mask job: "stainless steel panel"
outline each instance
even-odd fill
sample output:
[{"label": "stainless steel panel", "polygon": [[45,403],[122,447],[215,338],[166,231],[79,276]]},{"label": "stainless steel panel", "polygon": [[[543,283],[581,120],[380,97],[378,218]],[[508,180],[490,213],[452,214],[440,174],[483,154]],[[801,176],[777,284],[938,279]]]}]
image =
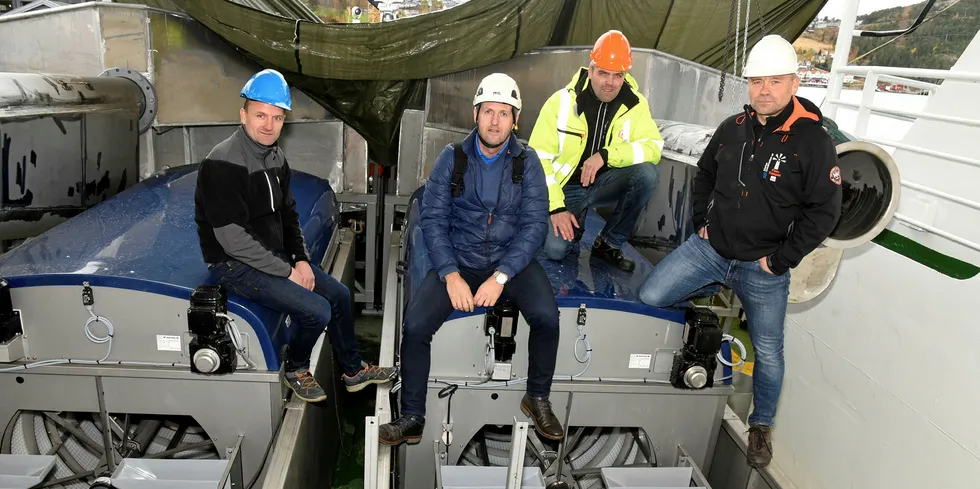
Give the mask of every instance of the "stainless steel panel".
[{"label": "stainless steel panel", "polygon": [[[588,66],[588,48],[545,48],[493,65],[431,79],[428,85],[426,123],[427,127],[451,128],[469,131],[473,126],[472,109],[472,97],[481,79],[492,72],[505,72],[517,81],[522,91],[523,107],[518,126],[518,136],[525,139],[529,137],[542,105],[556,91],[567,85],[579,68]],[[746,94],[744,80],[729,78],[723,102],[717,100],[720,72],[664,53],[647,49],[634,49],[634,65],[630,75],[635,77],[642,93],[649,99],[653,117],[714,126],[740,108]]]},{"label": "stainless steel panel", "polygon": [[28,16],[0,17],[0,71],[60,73],[94,76],[100,74],[103,70],[100,24],[96,8],[36,13]]},{"label": "stainless steel panel", "polygon": [[136,183],[139,177],[139,167],[137,150],[138,142],[138,127],[134,117],[121,117],[119,113],[97,113],[85,115],[85,144],[86,160],[84,178],[85,185],[82,194],[82,205],[89,206],[104,201]]},{"label": "stainless steel panel", "polygon": [[[262,69],[201,24],[184,16],[154,11],[149,11],[153,56],[153,81],[161,104],[157,119],[158,124],[171,125],[238,123],[242,100],[239,95],[241,88],[252,75]],[[298,90],[293,89],[293,110],[288,113],[287,120],[333,120],[326,110]]]},{"label": "stainless steel panel", "polygon": [[365,139],[351,127],[344,125],[344,182],[342,192],[347,192],[363,194],[368,193],[368,176],[367,143]]},{"label": "stainless steel panel", "polygon": [[401,196],[410,196],[422,183],[422,154],[423,132],[425,115],[424,111],[414,110],[404,110],[400,126],[398,163],[396,169],[396,177],[395,194]]},{"label": "stainless steel panel", "polygon": [[171,127],[161,128],[157,134],[156,129],[152,129],[153,134],[152,139],[153,145],[154,167],[154,171],[159,171],[171,167],[180,166],[186,164],[185,155],[184,132],[183,127],[173,126]]},{"label": "stainless steel panel", "polygon": [[[111,320],[115,329],[109,360],[188,364],[187,300],[168,297],[139,291],[106,287],[93,287],[95,302],[95,313]],[[90,342],[83,333],[89,314],[81,303],[81,286],[44,286],[11,289],[11,298],[22,312],[25,332],[29,343],[29,355],[38,359],[65,358],[96,360],[103,358],[109,345]],[[264,368],[266,361],[251,326],[246,320],[233,315],[241,332],[246,352],[255,363]],[[181,351],[160,350],[157,346],[157,335],[182,336]],[[137,231],[125,239],[155,239],[145,234],[158,227],[157,223],[147,222],[146,229],[142,234]],[[90,328],[95,335],[105,335],[105,325],[93,324]],[[112,246],[105,248],[104,254],[110,255],[117,252]],[[87,265],[92,268],[103,267],[102,263],[94,261]],[[243,370],[247,365],[241,360],[239,365]],[[170,218],[162,214],[159,219]]]},{"label": "stainless steel panel", "polygon": [[210,125],[206,126],[193,126],[185,128],[188,139],[185,143],[185,147],[190,149],[189,156],[186,161],[190,164],[196,164],[201,162],[212,150],[216,145],[230,137],[236,130],[238,126],[230,125]]},{"label": "stainless steel panel", "polygon": [[323,122],[286,124],[283,129],[280,144],[292,169],[306,172],[327,180],[335,191],[339,191],[343,188],[344,174],[343,166],[344,150],[344,125],[340,120]]},{"label": "stainless steel panel", "polygon": [[422,159],[422,177],[420,180],[420,184],[426,180],[439,153],[445,149],[447,145],[463,140],[469,132],[467,131],[446,129],[426,126],[423,132]]},{"label": "stainless steel panel", "polygon": [[102,32],[102,38],[104,43],[103,66],[107,68],[128,68],[143,73],[148,72],[149,60],[149,27],[147,23],[146,11],[134,9],[99,9]]}]

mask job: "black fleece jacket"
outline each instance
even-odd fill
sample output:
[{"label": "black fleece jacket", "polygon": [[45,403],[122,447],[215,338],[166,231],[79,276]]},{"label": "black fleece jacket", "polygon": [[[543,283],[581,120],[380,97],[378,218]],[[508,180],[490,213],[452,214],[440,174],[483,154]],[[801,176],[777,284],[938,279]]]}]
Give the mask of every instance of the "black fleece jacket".
[{"label": "black fleece jacket", "polygon": [[230,137],[217,145],[200,165],[195,193],[195,216],[204,262],[216,263],[235,259],[264,272],[277,276],[288,277],[294,264],[299,261],[309,261],[293,198],[290,191],[290,170],[279,145],[265,146],[251,139],[241,126]]},{"label": "black fleece jacket", "polygon": [[821,124],[822,115],[813,102],[795,96],[785,110],[761,124],[750,106],[746,106],[743,113],[730,117],[719,126],[698,162],[698,172],[694,182],[694,220],[695,230],[707,225],[710,244],[724,258],[749,261],[767,257],[770,270],[778,276],[798,265],[802,258],[822,243],[837,225],[841,206],[841,176],[834,145]]}]

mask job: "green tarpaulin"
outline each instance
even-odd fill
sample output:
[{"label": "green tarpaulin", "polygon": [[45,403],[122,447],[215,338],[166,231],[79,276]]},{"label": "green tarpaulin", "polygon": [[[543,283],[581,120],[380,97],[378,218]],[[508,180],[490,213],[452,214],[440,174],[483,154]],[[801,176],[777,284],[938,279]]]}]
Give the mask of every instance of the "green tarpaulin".
[{"label": "green tarpaulin", "polygon": [[502,61],[543,46],[591,46],[598,36],[610,29],[622,30],[636,48],[652,48],[712,67],[731,70],[733,42],[744,43],[744,28],[734,33],[734,17],[739,14],[742,27],[749,14],[749,48],[764,34],[775,33],[793,41],[824,6],[826,0],[601,0],[474,0],[450,9],[386,23],[330,24],[295,19],[296,8],[286,8],[287,1],[262,2],[262,10],[228,0],[123,0],[164,8],[175,8],[187,13],[263,66],[278,69],[293,84],[363,135],[369,144],[371,160],[384,165],[395,164],[399,118],[406,106],[421,104],[426,78],[462,71]]}]

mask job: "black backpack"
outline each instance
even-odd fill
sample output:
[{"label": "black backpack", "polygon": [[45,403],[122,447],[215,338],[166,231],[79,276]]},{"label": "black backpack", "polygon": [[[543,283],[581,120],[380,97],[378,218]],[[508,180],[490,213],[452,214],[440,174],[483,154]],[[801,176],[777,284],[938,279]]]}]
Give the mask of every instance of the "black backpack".
[{"label": "black backpack", "polygon": [[[453,197],[455,198],[460,196],[464,190],[464,175],[467,167],[468,159],[462,147],[462,143],[454,143],[454,167],[450,185]],[[524,166],[526,155],[525,147],[521,144],[521,152],[514,159],[512,170],[512,180],[514,184],[521,185],[523,181]]]}]

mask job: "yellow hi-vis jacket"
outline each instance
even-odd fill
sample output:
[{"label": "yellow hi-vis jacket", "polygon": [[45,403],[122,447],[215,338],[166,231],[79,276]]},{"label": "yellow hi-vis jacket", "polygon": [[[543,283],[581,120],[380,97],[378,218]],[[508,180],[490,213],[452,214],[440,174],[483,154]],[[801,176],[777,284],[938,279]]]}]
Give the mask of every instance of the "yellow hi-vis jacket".
[{"label": "yellow hi-vis jacket", "polygon": [[[541,109],[528,142],[540,158],[549,191],[550,211],[565,208],[563,187],[568,181],[581,160],[587,141],[588,126],[584,113],[579,113],[576,102],[578,95],[585,90],[591,90],[587,74],[587,68],[583,67],[567,86],[551,95]],[[629,100],[619,107],[610,124],[603,146],[608,155],[606,164],[611,167],[625,167],[635,164],[656,164],[660,162],[663,140],[651,115],[648,100],[636,89],[637,83],[627,72],[622,90],[628,90]]]}]

